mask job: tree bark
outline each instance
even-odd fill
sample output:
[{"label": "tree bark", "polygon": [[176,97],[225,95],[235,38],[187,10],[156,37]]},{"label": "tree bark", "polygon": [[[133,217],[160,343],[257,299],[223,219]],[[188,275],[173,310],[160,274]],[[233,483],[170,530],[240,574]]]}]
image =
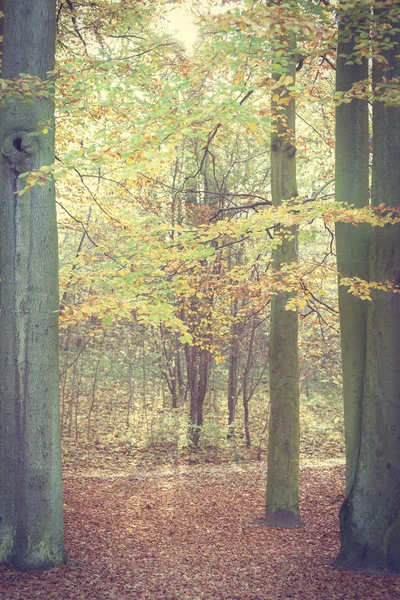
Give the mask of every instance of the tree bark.
[{"label": "tree bark", "polygon": [[[40,569],[63,564],[66,560],[63,535],[61,461],[58,394],[58,262],[57,231],[54,184],[49,180],[43,185],[35,185],[23,195],[18,194],[26,185],[20,174],[54,163],[54,100],[35,98],[29,102],[20,103],[10,100],[0,111],[0,217],[1,231],[0,266],[2,279],[0,297],[1,308],[0,331],[0,489],[0,561],[9,561],[22,569]],[[5,10],[2,75],[4,79],[18,78],[22,72],[46,81],[48,71],[54,69],[56,3],[52,0],[5,0]],[[41,123],[48,123],[48,134],[36,134]]]},{"label": "tree bark", "polygon": [[[0,13],[3,15],[1,16],[0,17],[0,60],[2,60],[2,39],[4,31],[4,16],[5,4],[5,0],[0,0]],[[0,67],[0,74],[1,72],[1,65]]]},{"label": "tree bark", "polygon": [[[339,303],[342,359],[346,460],[346,496],[351,492],[359,454],[360,445],[366,342],[367,302],[354,297],[343,286],[339,286]],[[340,103],[336,109],[336,170],[335,174],[336,200],[350,204],[360,208],[369,205],[369,153],[368,104],[366,100],[352,99],[351,103]],[[369,226],[363,223],[356,227],[350,224],[336,223],[336,248],[339,277],[358,277],[368,281],[369,273]],[[356,24],[351,17],[342,15],[339,26],[336,71],[336,92],[345,92],[351,89],[353,85],[368,78],[368,66],[366,58],[362,58],[352,64],[347,64],[355,51]]]},{"label": "tree bark", "polygon": [[203,407],[204,401],[207,391],[210,373],[211,354],[208,350],[195,345],[193,347],[186,344],[185,349],[187,373],[188,385],[190,396],[190,421],[189,425],[188,438],[190,442],[194,447],[198,446],[199,441],[203,424]]},{"label": "tree bark", "polygon": [[[400,572],[400,378],[400,266],[400,225],[388,225],[382,228],[376,226],[371,235],[370,268],[370,281],[393,281],[398,292],[374,291],[368,308],[365,375],[360,452],[352,490],[342,507],[340,516],[342,540],[341,552],[337,560],[338,566],[369,572]],[[398,207],[400,203],[400,107],[377,99],[373,106],[373,139],[374,147],[372,185],[372,201],[374,206]],[[392,34],[385,33],[391,40],[392,48],[382,53],[387,63],[373,61],[373,84],[376,96],[380,96],[379,84],[396,86],[400,73],[400,35],[396,24]],[[375,19],[387,24],[400,5],[398,0],[391,7],[375,9]],[[395,13],[392,21],[397,24],[397,17]]]},{"label": "tree bark", "polygon": [[[299,416],[299,370],[297,344],[298,336],[298,312],[286,310],[286,304],[292,294],[286,292],[280,292],[273,295],[271,303],[269,361],[270,379],[270,411],[267,471],[266,523],[282,527],[296,527],[301,523],[298,500],[299,488],[299,447],[300,439]],[[271,141],[271,188],[273,205],[278,206],[285,200],[297,196],[295,145],[295,100],[291,97],[288,105],[272,103],[273,119]],[[282,265],[295,261],[297,253],[297,232],[295,228],[285,232],[281,243],[272,254],[274,270],[278,273]],[[287,39],[288,49],[288,59],[287,74],[295,80],[295,42]],[[288,95],[288,91],[282,87],[278,93],[281,101],[284,94]],[[274,75],[276,81],[281,77],[280,73]]]},{"label": "tree bark", "polygon": [[[228,383],[228,429],[227,438],[232,439],[235,435],[235,426],[236,410],[238,395],[238,373],[240,353],[240,345],[238,337],[239,331],[238,323],[234,322],[231,328],[231,342],[229,352]],[[238,307],[238,301],[235,297],[233,301],[232,309],[232,315],[234,319],[237,317]]]},{"label": "tree bark", "polygon": [[250,448],[251,446],[250,421],[249,406],[250,399],[255,389],[255,385],[251,386],[249,379],[251,370],[253,365],[254,343],[257,324],[254,315],[251,324],[251,329],[248,336],[249,342],[248,341],[247,358],[243,373],[242,386],[242,394],[244,414],[244,424],[246,444],[246,448]]}]

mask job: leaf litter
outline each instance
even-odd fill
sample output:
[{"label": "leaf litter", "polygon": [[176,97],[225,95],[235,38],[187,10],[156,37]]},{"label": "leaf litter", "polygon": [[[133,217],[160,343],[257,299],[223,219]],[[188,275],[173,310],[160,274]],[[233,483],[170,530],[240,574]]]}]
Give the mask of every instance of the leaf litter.
[{"label": "leaf litter", "polygon": [[0,565],[0,600],[121,600],[134,599],[205,600],[209,599],[264,600],[359,600],[400,599],[400,578],[376,577],[336,570],[332,564],[339,550],[338,512],[343,498],[344,466],[334,463],[307,463],[301,470],[301,512],[305,527],[288,530],[266,527],[257,523],[257,518],[263,515],[265,499],[265,468],[258,463],[208,465],[187,465],[147,470],[127,465],[125,470],[67,470],[64,479],[65,531],[70,566],[51,569],[42,573],[22,573],[6,565]]}]

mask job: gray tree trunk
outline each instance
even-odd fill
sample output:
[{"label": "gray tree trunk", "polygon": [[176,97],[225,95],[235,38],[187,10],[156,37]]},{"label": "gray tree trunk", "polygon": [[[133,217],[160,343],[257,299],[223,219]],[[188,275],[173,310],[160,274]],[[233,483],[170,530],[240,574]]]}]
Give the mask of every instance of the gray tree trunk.
[{"label": "gray tree trunk", "polygon": [[[337,561],[337,565],[369,572],[400,572],[400,340],[400,293],[375,291],[368,308],[365,378],[360,453],[352,489],[342,508],[340,517],[342,540],[341,552]],[[374,147],[372,189],[372,200],[374,207],[384,203],[389,207],[398,207],[400,203],[400,109],[398,105],[390,106],[379,100],[373,103],[373,139]],[[374,227],[371,237],[370,266],[370,281],[392,281],[400,290],[400,225]],[[373,82],[376,94],[380,95],[379,84],[400,78],[400,35],[396,24],[391,37],[392,49],[384,52],[387,64],[375,62],[373,66]],[[387,24],[391,19],[391,12],[399,9],[400,2],[396,1],[391,8],[375,10],[375,17],[379,17]]]},{"label": "gray tree trunk", "polygon": [[[0,357],[0,561],[9,561],[22,569],[40,569],[65,563],[62,508],[61,462],[58,395],[58,266],[57,230],[54,183],[47,181],[45,185],[36,185],[22,196],[17,193],[26,185],[20,174],[54,163],[54,103],[48,98],[41,99],[33,98],[29,103],[10,101],[0,110],[0,218],[1,234],[0,257],[1,280]],[[2,78],[7,79],[18,78],[22,72],[45,81],[48,71],[54,69],[56,4],[54,0],[5,0],[5,9]],[[35,134],[43,122],[50,124],[48,134]]]},{"label": "gray tree trunk", "polygon": [[[266,523],[282,527],[295,527],[301,523],[298,503],[299,487],[299,447],[300,439],[299,416],[299,370],[297,345],[298,337],[298,317],[297,312],[285,310],[286,304],[291,296],[287,291],[273,295],[271,303],[269,362],[270,380],[270,413],[268,447],[267,474]],[[280,205],[282,200],[297,197],[295,145],[295,102],[293,97],[287,106],[272,104],[274,119],[272,124],[271,151],[272,200],[274,206]],[[273,268],[278,272],[281,266],[296,260],[297,250],[297,232],[295,228],[288,230],[281,244],[273,252]],[[287,73],[295,79],[295,48],[291,44],[293,52],[288,62]],[[275,79],[279,79],[281,74],[277,74]]]},{"label": "gray tree trunk", "polygon": [[[339,286],[339,303],[342,359],[346,460],[346,496],[351,492],[358,460],[360,443],[365,361],[367,310],[367,302],[354,297],[343,286]],[[353,99],[350,103],[340,103],[336,109],[336,171],[335,175],[336,197],[337,202],[346,202],[359,208],[369,204],[369,155],[368,104],[366,100]],[[363,223],[356,227],[350,224],[336,223],[336,248],[339,277],[359,277],[368,281],[369,273],[369,226]],[[336,69],[336,88],[338,92],[345,92],[351,89],[353,85],[368,78],[368,64],[365,58],[347,65],[354,52],[356,29],[354,20],[342,16],[339,27]]]},{"label": "gray tree trunk", "polygon": [[[3,37],[4,23],[4,18],[2,17],[0,17],[0,34],[1,38]],[[0,0],[0,12],[4,15],[5,4],[5,0]],[[2,53],[2,39],[0,39],[0,56]],[[0,74],[1,72],[1,67],[0,69]],[[1,55],[0,57],[1,59]]]},{"label": "gray tree trunk", "polygon": [[[231,439],[235,437],[235,427],[236,411],[238,395],[238,374],[240,354],[239,327],[235,321],[231,327],[231,334],[232,340],[230,345],[229,354],[228,381],[228,429],[227,438]],[[235,297],[231,310],[234,320],[237,316],[238,310],[238,301]]]}]

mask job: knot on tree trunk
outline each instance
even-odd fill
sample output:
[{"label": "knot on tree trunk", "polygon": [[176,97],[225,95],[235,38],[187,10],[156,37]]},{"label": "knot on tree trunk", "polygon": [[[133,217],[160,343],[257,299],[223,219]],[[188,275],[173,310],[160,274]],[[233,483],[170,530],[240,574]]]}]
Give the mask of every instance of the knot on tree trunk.
[{"label": "knot on tree trunk", "polygon": [[280,140],[278,139],[274,139],[271,144],[271,149],[276,152],[277,151],[281,148],[282,144]]},{"label": "knot on tree trunk", "polygon": [[287,143],[286,148],[287,155],[291,158],[295,156],[297,148],[292,144],[290,143]]},{"label": "knot on tree trunk", "polygon": [[10,134],[4,138],[3,143],[1,147],[1,151],[7,162],[20,173],[28,171],[32,168],[32,160],[36,147],[36,137],[24,131],[17,131]]}]

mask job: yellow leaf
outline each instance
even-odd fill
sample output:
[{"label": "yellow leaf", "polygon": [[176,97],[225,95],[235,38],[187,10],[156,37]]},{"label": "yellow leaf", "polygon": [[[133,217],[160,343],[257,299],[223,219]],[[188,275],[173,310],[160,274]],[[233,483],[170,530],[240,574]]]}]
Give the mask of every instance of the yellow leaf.
[{"label": "yellow leaf", "polygon": [[283,85],[286,86],[290,85],[294,82],[294,78],[292,76],[288,75],[286,75],[283,81]]}]

